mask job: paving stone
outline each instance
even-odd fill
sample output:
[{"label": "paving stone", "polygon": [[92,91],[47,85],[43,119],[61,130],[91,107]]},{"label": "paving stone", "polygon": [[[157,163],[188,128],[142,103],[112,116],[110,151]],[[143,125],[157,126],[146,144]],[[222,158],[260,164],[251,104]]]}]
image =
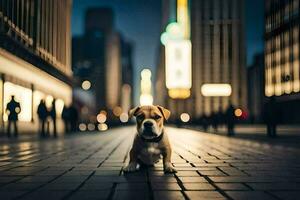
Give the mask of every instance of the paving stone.
[{"label": "paving stone", "polygon": [[92,190],[94,191],[79,191],[70,196],[70,199],[75,200],[103,200],[108,198],[110,191],[108,190],[96,191]]},{"label": "paving stone", "polygon": [[242,184],[238,183],[216,183],[216,186],[221,189],[224,190],[249,190],[251,189]]},{"label": "paving stone", "polygon": [[131,182],[127,183],[118,183],[116,187],[116,190],[142,190],[144,191],[148,189],[148,184],[146,183],[136,183]]},{"label": "paving stone", "polygon": [[215,187],[208,183],[183,183],[184,188],[187,190],[215,190]]},{"label": "paving stone", "polygon": [[157,200],[185,200],[184,196],[183,195],[180,191],[155,191],[154,194],[154,199]]},{"label": "paving stone", "polygon": [[226,174],[219,170],[208,170],[206,171],[199,171],[201,175],[212,176],[228,176]]},{"label": "paving stone", "polygon": [[226,199],[226,198],[222,196],[219,192],[215,191],[187,191],[185,192],[189,199],[192,200],[199,200],[216,199]]},{"label": "paving stone", "polygon": [[169,137],[173,147],[172,161],[178,172],[174,174],[164,174],[162,160],[153,167],[140,169],[136,172],[124,174],[121,168],[130,161],[127,153],[132,144],[133,132],[129,127],[108,130],[107,134],[90,134],[67,136],[63,138],[27,141],[24,148],[24,142],[16,140],[11,144],[0,140],[0,144],[4,147],[0,149],[0,195],[3,200],[19,197],[21,199],[60,199],[68,197],[70,199],[117,199],[185,199],[185,195],[190,199],[226,199],[227,195],[233,199],[298,199],[300,189],[300,148],[295,145],[290,148],[290,141],[278,139],[274,140],[259,141],[244,139],[231,138],[183,129],[167,128],[170,132]]},{"label": "paving stone", "polygon": [[271,193],[275,195],[277,197],[281,199],[288,200],[299,200],[300,195],[300,191],[272,191]]},{"label": "paving stone", "polygon": [[113,199],[114,200],[132,200],[130,199],[135,200],[133,199],[140,200],[138,199],[148,200],[150,199],[149,194],[147,191],[142,191],[126,190],[121,190],[119,191],[118,191],[114,194]]},{"label": "paving stone", "polygon": [[257,190],[289,190],[299,190],[300,192],[300,183],[248,183],[248,184],[252,189]]},{"label": "paving stone", "polygon": [[179,187],[178,183],[168,182],[155,182],[150,185],[152,185],[152,189],[155,190],[181,190],[180,185]]},{"label": "paving stone", "polygon": [[200,175],[195,171],[179,171],[175,174],[179,177],[199,177]]},{"label": "paving stone", "polygon": [[193,183],[197,182],[195,183],[200,183],[207,182],[207,180],[203,177],[179,177],[180,180],[184,183]]},{"label": "paving stone", "polygon": [[252,199],[259,200],[274,200],[275,198],[268,194],[263,192],[257,191],[229,191],[227,192],[226,192],[229,196],[235,200],[241,200],[239,199],[248,200],[254,200]]}]

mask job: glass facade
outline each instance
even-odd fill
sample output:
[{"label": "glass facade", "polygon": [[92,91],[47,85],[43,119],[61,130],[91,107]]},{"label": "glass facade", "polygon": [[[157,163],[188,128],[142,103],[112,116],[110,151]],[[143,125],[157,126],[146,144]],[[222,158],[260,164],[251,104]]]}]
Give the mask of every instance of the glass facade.
[{"label": "glass facade", "polygon": [[299,68],[299,43],[300,45],[299,36],[299,0],[280,1],[276,0],[268,0],[266,3],[266,17],[265,36],[266,40],[265,51],[265,92],[266,96],[280,96],[285,94],[298,93],[300,89]]}]

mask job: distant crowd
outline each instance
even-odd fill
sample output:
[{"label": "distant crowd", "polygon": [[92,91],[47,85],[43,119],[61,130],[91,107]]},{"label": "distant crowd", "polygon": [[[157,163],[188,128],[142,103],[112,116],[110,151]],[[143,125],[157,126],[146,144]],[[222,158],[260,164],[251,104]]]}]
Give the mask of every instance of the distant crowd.
[{"label": "distant crowd", "polygon": [[[229,137],[235,134],[234,127],[237,122],[237,118],[235,115],[235,110],[234,106],[230,103],[228,107],[224,113],[220,111],[212,114],[208,116],[204,114],[196,121],[197,124],[202,125],[204,131],[207,131],[210,125],[217,133],[219,125],[225,124],[227,128],[227,133]],[[53,136],[57,136],[57,124],[56,120],[57,116],[56,108],[55,104],[56,100],[53,100],[50,108],[47,108],[45,101],[43,98],[40,102],[36,111],[39,119],[39,130],[40,136],[44,137],[50,135],[50,125],[52,126],[52,130]],[[275,98],[271,97],[264,107],[264,120],[267,126],[267,132],[268,136],[272,137],[276,137],[276,127],[279,122],[278,117],[279,119],[280,114],[277,107]],[[6,107],[6,112],[8,116],[7,135],[9,138],[13,132],[15,136],[18,136],[18,128],[17,126],[18,116],[21,111],[20,103],[16,101],[14,96],[11,96],[11,100]],[[61,117],[64,121],[65,133],[73,132],[77,131],[78,118],[79,118],[78,112],[74,105],[68,106],[64,105],[62,112]],[[180,126],[180,122],[178,118],[177,125]],[[12,128],[15,130],[12,132]]]},{"label": "distant crowd", "polygon": [[[50,108],[46,106],[45,100],[42,99],[39,104],[36,112],[38,116],[39,122],[39,126],[38,130],[39,134],[43,137],[51,135],[51,134],[56,137],[57,135],[57,120],[56,101],[54,98],[52,102]],[[7,136],[9,137],[13,134],[14,136],[18,136],[18,129],[17,122],[19,119],[18,115],[21,111],[20,103],[16,101],[14,96],[11,96],[11,100],[8,103],[6,107],[6,112],[8,116],[7,131]],[[64,105],[61,116],[64,122],[65,131],[66,133],[71,132],[75,132],[77,129],[78,117],[78,112],[74,105],[68,106]],[[50,133],[50,127],[52,127],[52,133]]]},{"label": "distant crowd", "polygon": [[[209,115],[204,114],[197,119],[197,120],[193,122],[198,125],[201,125],[204,131],[207,132],[210,126],[212,128],[214,132],[218,132],[218,128],[223,125],[225,125],[227,129],[227,136],[231,136],[235,134],[235,126],[238,122],[238,118],[235,113],[236,108],[230,103],[225,112],[222,112],[220,108],[218,112],[213,112]],[[267,135],[271,137],[275,137],[277,135],[276,130],[276,128],[280,121],[280,114],[279,109],[277,105],[277,103],[274,97],[270,97],[264,106],[263,113],[263,118],[264,122],[267,126]],[[181,122],[178,118],[177,125],[177,126],[181,126]]]}]

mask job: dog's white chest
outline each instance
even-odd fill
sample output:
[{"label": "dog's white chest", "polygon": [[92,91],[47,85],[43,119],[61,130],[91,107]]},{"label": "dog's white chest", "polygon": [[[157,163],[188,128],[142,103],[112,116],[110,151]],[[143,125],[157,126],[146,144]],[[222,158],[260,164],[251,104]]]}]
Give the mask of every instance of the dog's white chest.
[{"label": "dog's white chest", "polygon": [[139,158],[144,164],[151,165],[156,163],[160,158],[161,152],[159,148],[157,143],[149,143],[145,146],[146,147],[142,149],[140,153]]}]

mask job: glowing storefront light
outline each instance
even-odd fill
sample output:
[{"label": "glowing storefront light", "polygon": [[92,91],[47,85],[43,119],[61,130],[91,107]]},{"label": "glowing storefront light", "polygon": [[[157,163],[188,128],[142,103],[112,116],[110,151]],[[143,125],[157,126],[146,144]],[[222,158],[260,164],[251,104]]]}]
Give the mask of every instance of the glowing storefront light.
[{"label": "glowing storefront light", "polygon": [[55,105],[56,109],[57,117],[61,117],[64,105],[64,101],[61,99],[56,99]]},{"label": "glowing storefront light", "polygon": [[5,112],[7,103],[11,100],[11,96],[13,95],[15,96],[15,100],[20,103],[21,111],[18,116],[20,121],[24,121],[28,122],[31,121],[32,117],[32,90],[18,85],[14,84],[10,82],[5,82],[4,85],[4,113],[3,117],[4,121],[7,121],[8,117],[7,113]]},{"label": "glowing storefront light", "polygon": [[45,100],[46,106],[47,108],[51,108],[52,107],[52,103],[54,99],[52,95],[47,95]]},{"label": "glowing storefront light", "polygon": [[182,40],[178,41],[169,41],[166,46],[166,86],[169,90],[169,96],[172,98],[188,98],[190,95],[189,91],[192,85],[191,61],[191,42],[188,40]]},{"label": "glowing storefront light", "polygon": [[201,92],[203,96],[230,96],[232,92],[232,89],[230,84],[203,84],[201,88]]},{"label": "glowing storefront light", "polygon": [[152,105],[153,103],[153,99],[151,85],[152,85],[151,78],[151,71],[148,69],[143,69],[141,73],[141,90],[140,101],[140,105]]}]

